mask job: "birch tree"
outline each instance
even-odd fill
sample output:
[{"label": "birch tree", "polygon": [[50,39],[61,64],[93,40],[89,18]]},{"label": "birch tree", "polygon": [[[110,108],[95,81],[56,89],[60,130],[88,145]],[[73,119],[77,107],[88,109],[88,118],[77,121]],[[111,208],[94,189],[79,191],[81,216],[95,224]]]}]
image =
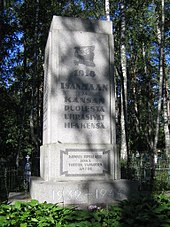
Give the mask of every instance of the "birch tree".
[{"label": "birch tree", "polygon": [[168,90],[168,84],[166,78],[166,76],[164,80],[163,95],[163,110],[164,126],[165,142],[165,147],[166,155],[169,159],[170,155],[170,105],[168,97],[169,97]]},{"label": "birch tree", "polygon": [[109,0],[105,0],[105,5],[106,19],[108,21],[110,21],[110,5]]},{"label": "birch tree", "polygon": [[[164,77],[163,86],[163,111],[164,125],[165,143],[165,147],[166,155],[169,159],[170,155],[170,105],[169,98],[168,85],[168,81],[167,74],[168,76],[168,71],[166,65],[165,54],[163,51],[163,60],[162,58],[163,64],[163,73]],[[163,49],[165,45],[165,25],[165,2],[166,1],[162,0],[162,35],[162,43]]]},{"label": "birch tree", "polygon": [[127,159],[128,155],[128,148],[127,129],[127,68],[126,49],[125,38],[126,32],[126,28],[125,9],[125,4],[124,0],[122,0],[120,5],[121,9],[121,42],[120,46],[121,62],[122,77],[121,92],[121,158],[123,159]]},{"label": "birch tree", "polygon": [[[160,121],[161,111],[162,103],[163,93],[163,89],[164,73],[164,58],[165,60],[164,51],[164,25],[165,21],[164,8],[164,0],[161,1],[161,6],[160,27],[158,22],[157,27],[157,36],[159,47],[159,88],[158,99],[157,116],[156,121],[155,134],[153,148],[153,154],[156,154],[157,145],[158,143],[159,131]],[[159,15],[158,13],[158,17],[159,19]]]}]

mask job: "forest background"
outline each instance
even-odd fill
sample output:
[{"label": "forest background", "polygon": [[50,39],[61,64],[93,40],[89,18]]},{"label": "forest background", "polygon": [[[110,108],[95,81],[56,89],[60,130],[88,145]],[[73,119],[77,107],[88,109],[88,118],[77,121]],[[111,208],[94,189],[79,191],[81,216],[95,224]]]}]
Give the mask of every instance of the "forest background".
[{"label": "forest background", "polygon": [[9,163],[18,167],[22,165],[24,158],[28,153],[31,157],[32,166],[35,172],[38,171],[36,160],[38,161],[40,145],[42,144],[43,102],[43,72],[44,52],[50,25],[53,15],[82,18],[87,19],[111,20],[113,24],[114,58],[114,74],[116,105],[116,116],[117,148],[120,152],[121,159],[130,163],[133,157],[147,155],[151,157],[150,161],[154,166],[153,162],[155,154],[165,158],[170,157],[170,101],[169,97],[170,87],[170,80],[169,76],[170,70],[170,0],[120,0],[100,1],[95,0],[91,1],[71,0],[73,1],[37,0],[33,1],[29,0],[0,0],[0,95],[0,123],[1,127],[0,134],[0,161],[4,160]]}]

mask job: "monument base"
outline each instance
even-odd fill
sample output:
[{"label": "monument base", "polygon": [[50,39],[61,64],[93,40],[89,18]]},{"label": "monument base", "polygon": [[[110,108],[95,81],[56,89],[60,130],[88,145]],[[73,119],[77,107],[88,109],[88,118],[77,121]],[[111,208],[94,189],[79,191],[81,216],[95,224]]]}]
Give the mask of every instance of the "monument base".
[{"label": "monument base", "polygon": [[36,199],[40,202],[44,202],[63,205],[63,206],[68,205],[77,205],[81,207],[85,207],[94,204],[105,204],[103,205],[114,203],[121,200],[128,199],[133,196],[133,197],[138,194],[138,186],[137,182],[126,180],[104,181],[97,181],[93,180],[89,181],[60,181],[62,182],[54,181],[45,181],[39,177],[32,177],[30,187],[30,194],[32,199]]},{"label": "monument base", "polygon": [[115,147],[111,144],[60,144],[55,143],[51,144],[47,144],[40,147],[40,176],[43,180],[48,181],[66,182],[71,181],[83,181],[104,180],[102,181],[109,180],[115,180],[119,179],[119,171],[118,156]]}]

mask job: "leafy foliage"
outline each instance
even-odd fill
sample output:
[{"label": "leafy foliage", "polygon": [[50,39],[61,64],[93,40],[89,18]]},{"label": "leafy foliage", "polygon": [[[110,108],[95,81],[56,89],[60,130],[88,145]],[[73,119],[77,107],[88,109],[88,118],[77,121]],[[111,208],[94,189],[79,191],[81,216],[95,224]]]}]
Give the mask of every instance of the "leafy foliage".
[{"label": "leafy foliage", "polygon": [[170,226],[170,197],[163,195],[155,196],[141,198],[137,200],[126,201],[126,200],[117,205],[112,205],[104,209],[88,210],[79,210],[75,208],[63,208],[53,204],[41,203],[41,204],[34,200],[30,202],[17,202],[13,205],[9,205],[3,204],[0,205],[0,225],[4,227],[9,226],[18,226],[22,227],[37,226],[41,227],[44,226],[53,226],[82,227],[86,227],[91,226],[98,227],[102,226],[104,227],[108,226],[119,227],[125,226],[129,227],[138,226],[151,226],[155,227],[160,226]]},{"label": "leafy foliage", "polygon": [[121,203],[121,208],[123,208],[122,219],[123,220],[124,220],[123,226],[155,226],[153,227],[160,226],[168,226],[169,224],[170,210],[170,198],[163,195],[155,195],[157,196],[149,197],[143,197],[138,200],[129,201],[125,201]]},{"label": "leafy foliage", "polygon": [[[98,19],[105,20],[104,1],[89,0],[87,1],[76,0],[72,1],[65,0],[55,1],[50,0],[32,1],[28,0],[20,1],[7,1],[4,0],[0,2],[0,89],[1,94],[0,99],[1,104],[0,111],[1,127],[0,138],[1,156],[7,160],[18,163],[22,166],[22,160],[26,153],[31,154],[32,163],[39,154],[39,148],[42,143],[42,122],[43,115],[42,111],[43,81],[43,71],[44,51],[50,25],[53,15],[82,18]],[[157,113],[157,108],[159,97],[159,72],[160,60],[159,58],[160,46],[157,29],[161,27],[161,6],[160,1],[130,0],[125,3],[126,33],[125,38],[127,65],[127,74],[128,80],[127,89],[128,93],[127,112],[127,130],[128,138],[129,156],[137,152],[144,153],[144,152],[151,153],[153,148]],[[120,147],[121,141],[121,132],[120,127],[121,121],[121,98],[122,80],[121,57],[120,53],[121,45],[121,24],[120,1],[116,0],[110,0],[110,15],[113,22],[114,44],[114,62],[116,99],[117,139],[118,148]],[[167,77],[169,70],[169,52],[170,48],[169,43],[169,0],[165,0],[165,40],[164,45],[165,59],[164,66],[166,74],[165,76],[167,99],[168,104],[168,99],[169,85],[170,81]],[[158,147],[163,153],[165,150],[165,139],[163,110],[161,111]]]}]

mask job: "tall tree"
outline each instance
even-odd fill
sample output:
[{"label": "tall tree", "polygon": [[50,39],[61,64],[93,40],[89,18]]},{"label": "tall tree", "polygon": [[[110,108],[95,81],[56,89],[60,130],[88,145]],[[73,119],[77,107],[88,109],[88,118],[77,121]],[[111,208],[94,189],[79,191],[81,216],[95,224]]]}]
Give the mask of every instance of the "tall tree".
[{"label": "tall tree", "polygon": [[108,21],[110,21],[110,5],[109,0],[105,0],[105,5],[106,19]]},{"label": "tall tree", "polygon": [[164,125],[165,143],[165,149],[167,157],[170,157],[170,128],[168,122],[168,110],[169,104],[168,93],[169,95],[168,88],[167,72],[166,68],[165,51],[164,52],[165,46],[165,1],[163,0],[160,2],[162,3],[161,6],[161,40],[160,44],[161,48],[160,53],[160,68],[162,64],[162,73],[160,69],[160,72],[160,73],[164,74],[163,75],[163,109]]},{"label": "tall tree", "polygon": [[125,4],[124,0],[122,0],[120,4],[121,12],[121,36],[120,38],[121,42],[120,46],[121,62],[121,69],[122,73],[121,82],[122,80],[121,89],[121,155],[122,159],[127,159],[128,155],[128,148],[127,129],[127,68],[126,49],[126,24],[125,9]]},{"label": "tall tree", "polygon": [[[159,88],[158,105],[157,111],[156,128],[155,132],[154,143],[153,152],[156,153],[156,148],[157,148],[159,132],[160,118],[162,103],[163,91],[163,87],[164,69],[164,0],[162,0],[161,17],[161,23],[160,28],[158,23],[157,25],[157,35],[158,39],[160,56],[159,71]],[[159,15],[158,13],[158,17],[159,19]]]}]

